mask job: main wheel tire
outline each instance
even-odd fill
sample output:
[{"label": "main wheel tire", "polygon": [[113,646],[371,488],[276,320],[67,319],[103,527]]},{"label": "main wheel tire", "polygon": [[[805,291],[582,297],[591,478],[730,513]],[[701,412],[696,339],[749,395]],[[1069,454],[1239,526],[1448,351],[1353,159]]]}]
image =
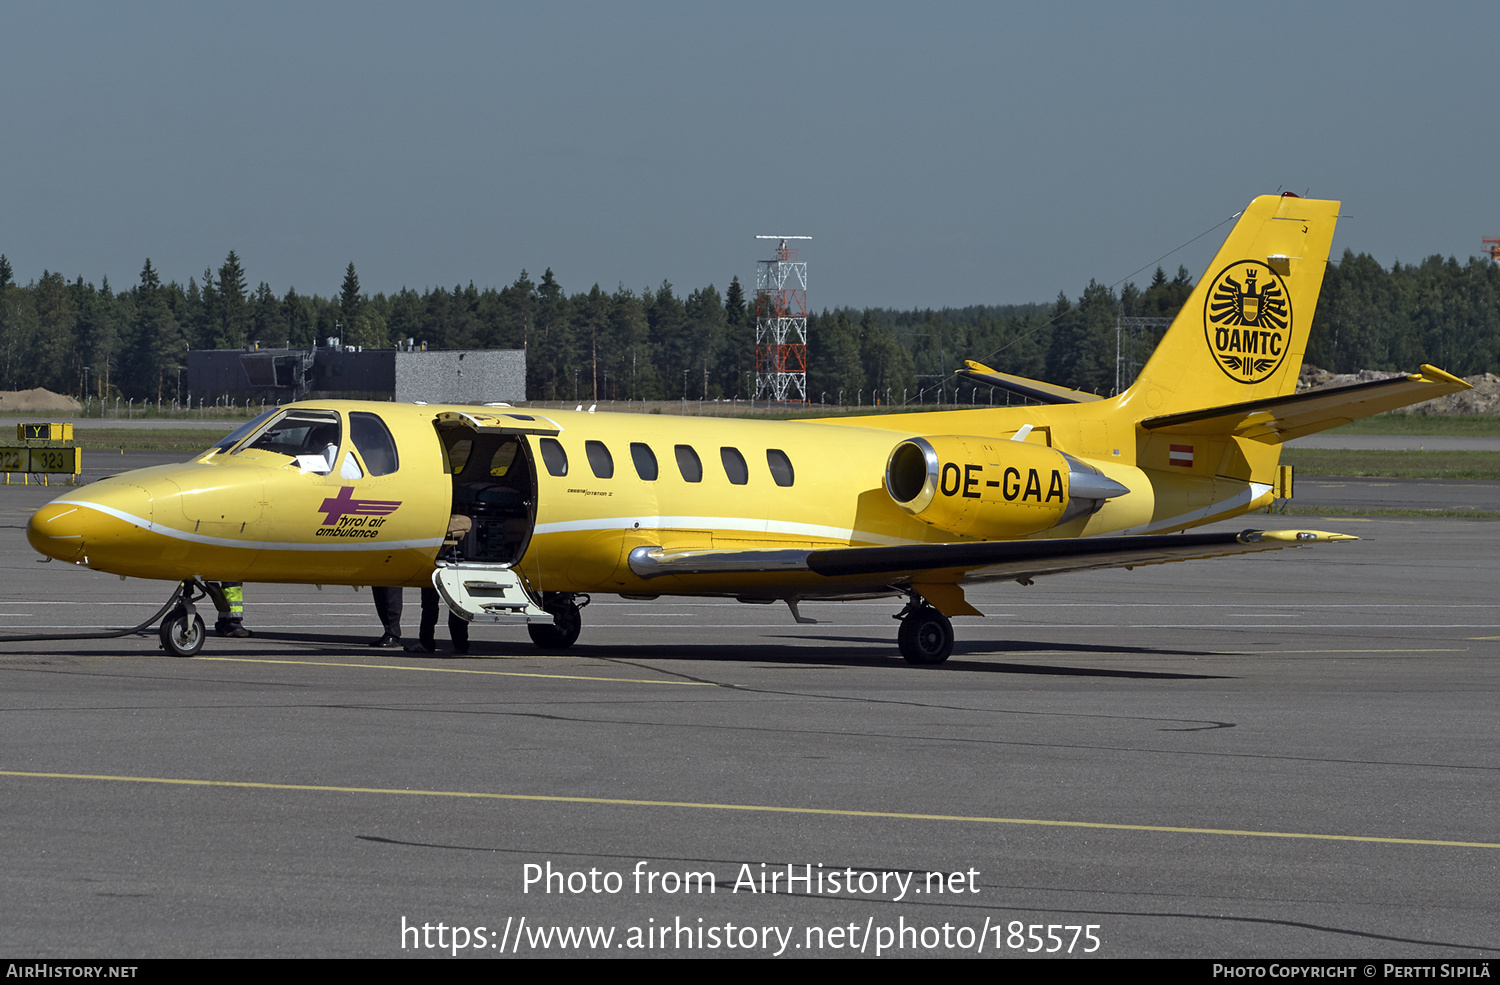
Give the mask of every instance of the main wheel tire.
[{"label": "main wheel tire", "polygon": [[910,664],[928,666],[942,664],[951,653],[954,641],[954,635],[951,623],[945,615],[933,608],[924,606],[915,610],[902,620],[898,634],[898,645],[903,656]]},{"label": "main wheel tire", "polygon": [[191,657],[200,652],[206,639],[206,630],[203,620],[195,613],[189,614],[184,608],[176,607],[162,621],[159,632],[161,646],[175,657]]},{"label": "main wheel tire", "polygon": [[543,600],[543,608],[554,616],[554,625],[528,624],[528,632],[534,643],[543,649],[556,650],[567,649],[575,643],[581,632],[581,616],[579,607],[570,596],[555,597]]}]

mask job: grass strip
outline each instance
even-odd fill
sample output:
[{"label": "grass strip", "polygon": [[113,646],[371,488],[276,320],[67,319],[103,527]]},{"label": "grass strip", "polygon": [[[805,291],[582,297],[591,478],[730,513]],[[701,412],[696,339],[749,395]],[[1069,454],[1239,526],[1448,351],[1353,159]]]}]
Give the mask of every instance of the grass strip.
[{"label": "grass strip", "polygon": [[1379,517],[1461,518],[1480,519],[1500,519],[1500,512],[1471,509],[1364,508],[1358,507],[1322,506],[1288,506],[1284,509],[1263,509],[1254,512],[1261,514],[1269,513],[1273,516]]},{"label": "grass strip", "polygon": [[[78,428],[73,432],[78,445],[85,450],[120,450],[179,451],[202,451],[216,443],[223,435],[208,429]],[[234,422],[226,422],[224,435],[233,429]]]},{"label": "grass strip", "polygon": [[1332,435],[1388,435],[1500,437],[1500,414],[1446,415],[1406,414],[1389,412],[1360,420],[1323,432]]},{"label": "grass strip", "polygon": [[1294,466],[1298,476],[1355,476],[1405,478],[1439,478],[1500,480],[1500,453],[1487,451],[1363,450],[1286,448],[1282,451],[1281,463]]}]

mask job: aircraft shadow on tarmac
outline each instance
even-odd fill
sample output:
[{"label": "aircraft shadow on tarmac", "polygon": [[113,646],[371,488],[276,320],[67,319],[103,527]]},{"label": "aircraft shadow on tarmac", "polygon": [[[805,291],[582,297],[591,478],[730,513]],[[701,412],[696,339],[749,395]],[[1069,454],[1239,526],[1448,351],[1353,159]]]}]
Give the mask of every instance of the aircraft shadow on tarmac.
[{"label": "aircraft shadow on tarmac", "polygon": [[[817,637],[824,644],[813,649],[804,645],[726,644],[611,644],[607,646],[580,644],[566,651],[568,655],[582,658],[670,661],[746,662],[779,664],[789,669],[812,669],[832,666],[887,667],[917,674],[921,669],[904,665],[887,639],[855,637]],[[963,655],[993,658],[1001,654],[1029,652],[1187,657],[1216,656],[1212,651],[1008,640],[955,643],[954,654],[939,670],[980,673],[1157,680],[1197,680],[1232,679],[1233,675],[1148,671],[1121,668],[1083,667],[997,661],[993,659],[963,659]],[[405,653],[399,648],[375,649],[364,646],[364,638],[337,634],[288,633],[257,630],[254,639],[261,643],[292,644],[306,656],[342,657],[361,656],[432,660],[459,666],[495,657],[525,657],[542,653],[528,642],[473,641],[468,655],[445,653],[418,656]],[[219,640],[204,656],[238,656],[245,652],[235,641]],[[803,643],[808,637],[790,636],[778,637]],[[439,639],[439,650],[445,649],[445,641]]]}]

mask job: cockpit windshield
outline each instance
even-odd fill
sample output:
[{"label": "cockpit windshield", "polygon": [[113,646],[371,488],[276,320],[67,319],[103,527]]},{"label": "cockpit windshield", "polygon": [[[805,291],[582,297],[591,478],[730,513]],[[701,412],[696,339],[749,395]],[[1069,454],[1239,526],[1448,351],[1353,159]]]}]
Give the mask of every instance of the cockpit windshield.
[{"label": "cockpit windshield", "polygon": [[227,451],[257,429],[278,412],[273,410],[264,413],[236,428],[208,450],[216,453]]}]

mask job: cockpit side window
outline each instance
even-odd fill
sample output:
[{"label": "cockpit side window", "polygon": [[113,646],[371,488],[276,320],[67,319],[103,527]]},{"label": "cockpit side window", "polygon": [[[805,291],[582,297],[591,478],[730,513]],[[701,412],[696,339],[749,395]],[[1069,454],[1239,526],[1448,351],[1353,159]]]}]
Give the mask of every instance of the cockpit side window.
[{"label": "cockpit side window", "polygon": [[274,419],[256,436],[234,453],[238,454],[249,449],[258,449],[295,458],[302,456],[320,456],[326,459],[330,471],[343,435],[339,419],[335,411],[299,410],[287,410]]},{"label": "cockpit side window", "polygon": [[372,412],[350,412],[350,431],[353,442],[360,453],[371,476],[384,476],[395,472],[400,467],[396,444],[389,430],[381,418]]}]

